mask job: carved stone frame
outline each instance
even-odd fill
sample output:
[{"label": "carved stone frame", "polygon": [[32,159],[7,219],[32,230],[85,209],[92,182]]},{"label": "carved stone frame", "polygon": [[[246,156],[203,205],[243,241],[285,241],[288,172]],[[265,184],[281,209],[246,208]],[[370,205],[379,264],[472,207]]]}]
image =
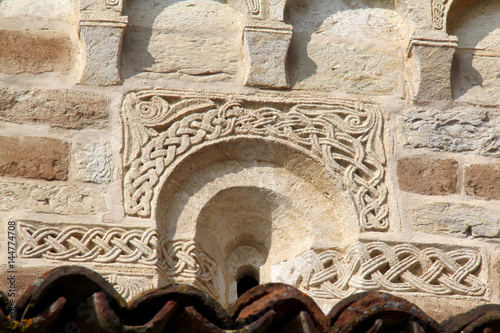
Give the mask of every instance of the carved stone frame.
[{"label": "carved stone frame", "polygon": [[240,96],[216,93],[197,93],[159,89],[133,92],[126,96],[123,105],[124,139],[124,169],[123,189],[125,212],[128,216],[155,217],[152,207],[156,204],[159,190],[176,159],[191,153],[191,147],[225,138],[250,136],[275,139],[296,149],[301,148],[323,161],[327,172],[341,179],[355,202],[361,230],[386,231],[389,226],[388,218],[387,191],[385,184],[385,156],[382,138],[383,117],[380,107],[374,104],[351,100],[324,100],[270,96]]}]

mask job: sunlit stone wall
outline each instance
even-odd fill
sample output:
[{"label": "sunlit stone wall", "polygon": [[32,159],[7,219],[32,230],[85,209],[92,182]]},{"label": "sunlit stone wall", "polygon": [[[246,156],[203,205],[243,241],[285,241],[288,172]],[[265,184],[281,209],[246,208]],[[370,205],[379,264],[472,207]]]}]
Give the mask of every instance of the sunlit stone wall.
[{"label": "sunlit stone wall", "polygon": [[[82,265],[98,271],[128,300],[147,289],[175,282],[193,284],[227,306],[236,301],[238,281],[249,276],[259,283],[280,282],[292,284],[310,295],[326,312],[341,299],[359,291],[382,290],[410,299],[438,321],[481,304],[500,301],[500,4],[494,0],[117,0],[4,0],[0,2],[0,222],[0,287],[7,289],[8,251],[15,237],[17,246],[15,262],[17,296],[42,273],[60,265]],[[9,221],[16,221],[15,236],[8,232]]]}]

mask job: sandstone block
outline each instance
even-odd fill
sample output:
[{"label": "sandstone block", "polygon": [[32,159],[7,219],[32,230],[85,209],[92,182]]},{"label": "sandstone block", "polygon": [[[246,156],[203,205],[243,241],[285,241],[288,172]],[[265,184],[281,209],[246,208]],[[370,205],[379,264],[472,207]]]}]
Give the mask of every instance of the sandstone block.
[{"label": "sandstone block", "polygon": [[500,200],[500,164],[483,165],[475,164],[477,165],[472,165],[466,168],[464,182],[465,186],[465,190],[468,195],[475,196],[487,199]]},{"label": "sandstone block", "polygon": [[452,98],[451,80],[451,70],[452,60],[458,44],[456,37],[439,38],[427,36],[429,37],[413,37],[410,46],[410,66],[410,89],[413,99],[419,101],[444,100],[448,100]]},{"label": "sandstone block", "polygon": [[[81,84],[106,86],[120,83],[121,81],[119,70],[119,56],[121,53],[121,47],[122,39],[127,21],[126,17],[107,17],[101,18],[92,16],[88,17],[84,16],[80,23],[80,34],[83,45],[82,51],[83,53],[83,67],[79,82]],[[107,24],[101,24],[102,20],[105,20]]]},{"label": "sandstone block", "polygon": [[77,146],[76,156],[76,160],[78,171],[78,176],[80,180],[98,183],[107,183],[111,181],[113,172],[111,160],[112,155],[108,145],[92,144],[85,145]]},{"label": "sandstone block", "polygon": [[437,151],[458,152],[468,152],[485,155],[500,155],[500,142],[498,139],[498,128],[500,128],[500,116],[493,110],[488,109],[471,107],[465,108],[456,108],[449,110],[443,110],[421,107],[408,109],[398,120],[399,134],[399,140],[405,147],[418,148],[429,148]]},{"label": "sandstone block", "polygon": [[71,64],[71,53],[72,45],[69,36],[65,33],[57,31],[30,31],[10,30],[0,29],[0,72],[7,74],[30,73],[38,73],[49,72],[66,73],[70,70]]},{"label": "sandstone block", "polygon": [[277,88],[285,88],[289,86],[288,80],[285,67],[287,54],[292,36],[292,26],[281,22],[274,22],[256,23],[262,21],[255,21],[244,29],[244,41],[246,53],[245,56],[246,62],[245,85]]},{"label": "sandstone block", "polygon": [[397,173],[400,189],[407,192],[411,192],[426,195],[444,195],[456,193],[457,189],[457,173],[458,165],[457,161],[449,159],[436,159],[420,157],[413,157],[409,158],[401,158],[398,162],[397,169]]},{"label": "sandstone block", "polygon": [[31,124],[40,124],[69,129],[81,129],[85,127],[96,127],[100,128],[107,124],[109,111],[109,100],[96,94],[79,92],[66,90],[24,90],[0,89],[0,121]]},{"label": "sandstone block", "polygon": [[492,211],[479,207],[466,204],[438,203],[420,206],[413,211],[414,228],[419,231],[430,233],[448,235],[460,237],[497,238],[500,233],[500,217],[497,212]]},{"label": "sandstone block", "polygon": [[104,210],[104,199],[102,195],[102,190],[88,187],[64,185],[45,185],[22,183],[0,182],[0,211],[10,211],[16,209],[24,209],[36,212],[49,213],[54,213],[66,215],[73,214],[90,214],[100,212]]},{"label": "sandstone block", "polygon": [[402,82],[401,77],[403,67],[402,58],[402,51],[398,41],[404,39],[398,16],[394,11],[380,8],[390,5],[379,2],[375,8],[368,7],[358,11],[353,3],[353,10],[340,10],[337,3],[321,1],[308,2],[295,2],[287,5],[290,18],[286,20],[293,25],[294,29],[287,65],[290,75],[291,84],[296,88],[303,89],[317,89],[330,91],[334,89],[355,93],[375,95],[392,93]]},{"label": "sandstone block", "polygon": [[336,89],[354,93],[376,95],[393,93],[399,83],[399,78],[402,64],[398,55],[400,50],[390,45],[385,48],[346,43],[341,39],[336,39],[324,34],[314,34],[306,47],[301,45],[306,37],[299,37],[297,41],[292,41],[290,55],[291,79],[296,82],[295,87],[303,89],[310,89],[329,90]]},{"label": "sandstone block", "polygon": [[127,4],[127,14],[129,21],[124,39],[123,51],[125,64],[122,68],[125,74],[132,75],[142,72],[145,77],[176,79],[189,81],[204,82],[225,81],[233,78],[237,72],[241,61],[242,27],[244,7],[239,11],[225,2],[213,1],[190,2],[180,1],[171,6],[164,6],[163,10],[156,8],[148,2],[140,1],[132,1]]},{"label": "sandstone block", "polygon": [[68,144],[60,140],[51,138],[39,137],[23,137],[17,138],[0,136],[0,175],[4,176],[54,180],[67,180],[68,174]]},{"label": "sandstone block", "polygon": [[30,0],[2,0],[0,3],[0,12],[2,17],[11,18],[23,19],[28,17],[33,18],[41,18],[45,20],[71,20],[75,16],[74,0],[46,0],[42,1]]}]

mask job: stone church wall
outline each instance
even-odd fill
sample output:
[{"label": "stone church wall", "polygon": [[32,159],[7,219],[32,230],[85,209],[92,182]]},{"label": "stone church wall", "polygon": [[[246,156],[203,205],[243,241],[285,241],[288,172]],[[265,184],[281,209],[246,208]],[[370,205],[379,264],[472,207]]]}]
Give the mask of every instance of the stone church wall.
[{"label": "stone church wall", "polygon": [[226,307],[235,301],[238,280],[248,275],[260,282],[286,282],[309,294],[326,312],[341,299],[361,290],[383,290],[409,299],[438,320],[481,304],[500,301],[500,4],[494,0],[131,0],[0,0],[0,198],[2,290],[6,289],[9,244],[8,221],[16,221],[17,256],[15,261],[17,286],[21,291],[43,272],[60,265],[82,265],[100,272],[128,300],[144,290],[174,282],[189,283],[211,294]]}]

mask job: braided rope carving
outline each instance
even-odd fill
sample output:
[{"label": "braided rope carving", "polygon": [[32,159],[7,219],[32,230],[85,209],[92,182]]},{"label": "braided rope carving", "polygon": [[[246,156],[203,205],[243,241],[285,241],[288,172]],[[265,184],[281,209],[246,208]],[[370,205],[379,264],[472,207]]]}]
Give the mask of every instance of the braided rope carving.
[{"label": "braided rope carving", "polygon": [[330,249],[319,252],[309,251],[289,261],[272,268],[281,272],[281,276],[276,278],[282,282],[291,284],[307,293],[313,297],[331,299],[344,298],[356,292],[372,290],[380,290],[409,293],[415,292],[436,295],[453,295],[482,296],[487,292],[486,284],[478,276],[481,269],[481,257],[476,250],[465,248],[447,251],[432,247],[421,249],[409,244],[401,244],[393,246],[380,242],[372,242],[367,244],[356,243],[349,247],[345,253]]},{"label": "braided rope carving", "polygon": [[25,223],[19,223],[20,232],[22,242],[18,250],[18,257],[23,258],[44,258],[50,260],[78,262],[115,263],[137,263],[157,266],[168,276],[175,280],[181,280],[185,282],[186,277],[195,281],[212,295],[217,295],[214,285],[216,264],[203,250],[200,245],[193,241],[176,240],[171,242],[161,236],[159,237],[155,229],[132,229],[116,228],[106,229],[98,227],[71,226],[65,227],[39,227]]},{"label": "braided rope carving", "polygon": [[432,22],[434,29],[438,30],[442,30],[444,27],[444,22],[445,10],[448,0],[432,0]]},{"label": "braided rope carving", "polygon": [[[155,190],[163,173],[179,157],[185,154],[194,146],[224,138],[247,135],[276,138],[292,145],[307,149],[311,154],[322,158],[329,172],[340,175],[354,199],[359,215],[360,226],[365,230],[386,230],[388,226],[387,189],[383,182],[385,157],[382,144],[382,117],[379,108],[371,104],[348,101],[326,104],[296,104],[284,105],[290,111],[284,112],[272,107],[251,108],[246,106],[246,102],[239,100],[221,102],[221,98],[185,98],[178,101],[179,97],[157,91],[128,94],[124,102],[125,143],[124,162],[126,169],[124,180],[124,194],[125,210],[128,215],[150,216],[152,203],[156,198]],[[168,103],[175,98],[178,102]]]}]

